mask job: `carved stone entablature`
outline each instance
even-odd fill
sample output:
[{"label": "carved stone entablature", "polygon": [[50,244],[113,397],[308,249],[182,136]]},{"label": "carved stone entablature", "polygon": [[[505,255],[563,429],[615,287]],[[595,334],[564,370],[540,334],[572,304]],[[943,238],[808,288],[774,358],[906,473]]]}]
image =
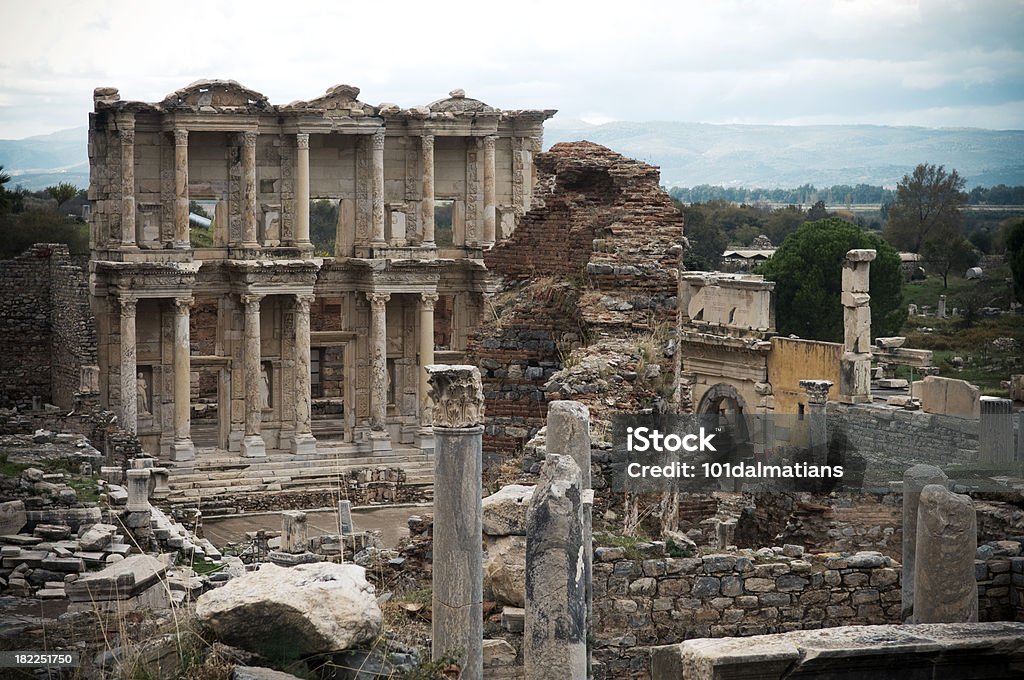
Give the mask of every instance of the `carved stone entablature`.
[{"label": "carved stone entablature", "polygon": [[327,89],[325,95],[308,101],[295,101],[281,107],[281,111],[317,111],[328,117],[344,117],[359,118],[377,116],[377,108],[361,102],[357,98],[360,92],[358,87],[345,84],[339,84]]},{"label": "carved stone entablature", "polygon": [[827,401],[827,396],[830,389],[833,385],[832,381],[824,380],[801,380],[799,383],[800,387],[807,393],[809,403],[813,404],[824,405]]},{"label": "carved stone entablature", "polygon": [[431,113],[451,113],[457,115],[490,114],[500,115],[500,110],[490,106],[478,100],[466,97],[464,91],[459,88],[450,92],[448,98],[439,100],[432,103],[428,107]]},{"label": "carved stone entablature", "polygon": [[166,96],[160,104],[166,109],[191,109],[195,111],[264,111],[272,108],[266,96],[245,87],[233,80],[199,80]]},{"label": "carved stone entablature", "polygon": [[230,277],[233,286],[249,291],[284,292],[300,293],[310,292],[317,279],[320,264],[313,260],[234,260],[229,265]]},{"label": "carved stone entablature", "polygon": [[178,262],[126,262],[96,261],[94,265],[97,279],[105,282],[107,286],[123,292],[136,294],[140,297],[177,297],[189,292],[195,284],[196,277],[202,263],[201,261]]},{"label": "carved stone entablature", "polygon": [[430,392],[429,396],[435,405],[433,417],[434,426],[442,428],[471,428],[483,425],[484,417],[484,398],[479,370],[475,366],[465,365],[427,365],[426,369],[429,377]]}]

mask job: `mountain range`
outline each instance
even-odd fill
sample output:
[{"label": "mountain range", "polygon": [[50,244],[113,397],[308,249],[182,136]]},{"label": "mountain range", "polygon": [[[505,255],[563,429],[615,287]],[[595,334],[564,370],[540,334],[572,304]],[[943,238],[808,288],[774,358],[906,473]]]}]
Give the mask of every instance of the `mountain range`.
[{"label": "mountain range", "polygon": [[[840,184],[865,184],[892,187],[919,163],[941,164],[965,176],[968,186],[1024,185],[1024,130],[989,130],[973,128],[934,128],[858,125],[791,126],[619,121],[597,125],[557,117],[545,125],[545,148],[555,143],[585,139],[661,167],[663,185],[691,187],[702,184],[742,187],[792,188],[808,184],[822,187]],[[64,181],[84,188],[88,185],[87,130],[83,127],[17,140],[0,140],[0,165],[13,177],[9,185],[35,190]]]}]

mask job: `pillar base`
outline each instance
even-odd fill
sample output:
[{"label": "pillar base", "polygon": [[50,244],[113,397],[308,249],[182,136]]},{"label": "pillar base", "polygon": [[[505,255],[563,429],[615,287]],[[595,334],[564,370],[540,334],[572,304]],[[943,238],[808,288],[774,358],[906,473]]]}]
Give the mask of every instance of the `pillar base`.
[{"label": "pillar base", "polygon": [[390,436],[386,431],[372,431],[369,437],[370,448],[372,452],[392,451],[392,446]]},{"label": "pillar base", "polygon": [[295,434],[291,443],[291,452],[298,455],[305,454],[315,454],[317,442],[314,436],[308,432],[304,434]]},{"label": "pillar base", "polygon": [[241,453],[243,457],[266,457],[266,445],[263,439],[260,435],[246,435],[241,444]]},{"label": "pillar base", "polygon": [[195,456],[195,448],[193,442],[188,438],[183,440],[176,440],[171,446],[171,460],[176,462],[192,460]]}]

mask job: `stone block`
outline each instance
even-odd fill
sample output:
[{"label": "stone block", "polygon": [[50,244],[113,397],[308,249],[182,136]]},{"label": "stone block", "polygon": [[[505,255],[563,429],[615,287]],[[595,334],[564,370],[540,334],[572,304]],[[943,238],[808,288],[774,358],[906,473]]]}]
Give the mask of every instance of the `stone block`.
[{"label": "stone block", "polygon": [[980,391],[978,387],[965,381],[937,376],[926,376],[923,380],[915,383],[918,390],[913,396],[920,399],[922,410],[928,413],[947,415],[976,419],[980,417]]}]

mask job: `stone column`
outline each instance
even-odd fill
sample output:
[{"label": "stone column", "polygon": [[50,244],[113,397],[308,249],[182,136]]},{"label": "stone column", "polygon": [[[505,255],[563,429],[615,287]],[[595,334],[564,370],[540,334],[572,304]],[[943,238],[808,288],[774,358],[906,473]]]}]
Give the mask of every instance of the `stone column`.
[{"label": "stone column", "polygon": [[840,364],[840,391],[839,400],[844,403],[870,403],[871,321],[869,284],[870,262],[876,258],[876,251],[864,249],[848,250],[842,273],[842,304],[844,308],[844,352]]},{"label": "stone column", "polygon": [[1013,401],[1009,399],[987,396],[981,396],[979,400],[980,412],[979,439],[979,454],[980,462],[991,464],[1006,464],[1014,461]]},{"label": "stone column", "polygon": [[[583,403],[567,400],[556,400],[549,403],[546,423],[547,429],[545,449],[550,454],[558,454],[570,456],[579,468],[581,477],[581,488],[583,507],[583,533],[582,540],[584,564],[584,580],[586,611],[585,629],[590,632],[592,625],[592,520],[593,494],[591,478],[591,438],[589,424],[589,409]],[[587,674],[590,675],[590,649],[587,648]]]},{"label": "stone column", "polygon": [[430,248],[435,247],[435,217],[434,194],[434,134],[425,134],[421,136],[422,148],[422,158],[423,164],[421,214],[423,227],[422,246]]},{"label": "stone column", "polygon": [[921,492],[925,486],[937,484],[945,485],[947,477],[939,468],[929,465],[918,464],[913,466],[904,472],[902,491],[902,570],[903,577],[901,583],[902,609],[901,621],[907,622],[914,611],[914,573],[916,561],[918,514]]},{"label": "stone column", "polygon": [[307,514],[302,511],[282,511],[281,516],[282,520],[281,551],[289,553],[302,553],[308,549],[308,533]]},{"label": "stone column", "polygon": [[434,363],[434,307],[439,298],[438,293],[421,293],[420,312],[420,333],[419,337],[420,373],[419,392],[418,396],[420,408],[420,425],[421,431],[428,431],[432,424],[431,404],[429,394],[429,374],[426,367]]},{"label": "stone column", "polygon": [[190,381],[191,374],[190,361],[190,308],[195,301],[191,296],[173,299],[174,311],[174,343],[173,358],[174,380],[174,441],[172,445],[172,460],[182,461],[194,459],[195,450],[190,434],[191,394]]},{"label": "stone column", "polygon": [[351,502],[348,500],[340,500],[338,503],[338,520],[339,534],[346,535],[353,533],[353,525],[351,511]]},{"label": "stone column", "polygon": [[371,223],[372,228],[371,245],[380,247],[386,245],[385,234],[384,195],[384,155],[385,129],[381,127],[372,135],[371,177],[372,218]]},{"label": "stone column", "polygon": [[388,433],[386,427],[387,390],[388,384],[386,322],[386,304],[390,299],[390,293],[370,292],[366,294],[371,306],[370,351],[371,356],[370,411],[371,439],[378,443],[373,444],[375,449],[387,450]]},{"label": "stone column", "polygon": [[129,512],[145,512],[150,510],[151,506],[149,500],[149,481],[151,474],[151,469],[130,469],[126,471],[128,498],[126,510]]},{"label": "stone column", "polygon": [[262,407],[260,395],[262,378],[260,324],[260,303],[262,295],[246,294],[241,296],[241,301],[244,307],[244,347],[243,352],[245,379],[245,433],[242,443],[242,455],[246,457],[262,457],[266,455],[265,443],[261,435]]},{"label": "stone column", "polygon": [[496,240],[496,197],[495,174],[495,143],[497,138],[493,136],[486,136],[483,140],[484,155],[483,186],[484,209],[483,214],[483,247],[493,246]]},{"label": "stone column", "polygon": [[119,133],[121,156],[121,247],[137,247],[136,234],[136,218],[134,152],[135,133],[134,124],[134,114],[127,113],[118,115],[117,122]]},{"label": "stone column", "polygon": [[314,295],[297,294],[295,298],[294,313],[295,317],[294,366],[295,433],[292,443],[292,452],[296,454],[316,453],[316,440],[311,432],[310,335],[310,305],[314,298]]},{"label": "stone column", "polygon": [[525,677],[529,680],[584,680],[587,676],[586,617],[586,595],[583,491],[581,471],[571,456],[548,453],[541,470],[540,480],[531,498],[526,517],[526,593],[523,650]]},{"label": "stone column", "polygon": [[257,217],[256,150],[257,132],[243,132],[242,136],[243,214],[243,239],[242,246],[251,248],[258,247],[257,236]]},{"label": "stone column", "polygon": [[827,380],[802,380],[798,382],[807,395],[808,447],[812,453],[813,464],[822,465],[827,464],[827,446],[828,442],[826,410],[828,393],[833,383]]},{"label": "stone column", "polygon": [[174,234],[172,246],[177,249],[189,249],[190,243],[189,203],[188,178],[188,131],[183,129],[175,129],[173,133],[174,141],[174,185],[175,189],[174,220]]},{"label": "stone column", "polygon": [[119,299],[120,305],[120,396],[122,427],[133,434],[137,433],[137,425],[138,407],[136,375],[137,367],[136,336],[136,311],[137,299],[132,296],[121,295]]},{"label": "stone column", "polygon": [[434,501],[432,627],[432,659],[437,659],[449,653],[461,650],[460,665],[463,678],[476,680],[482,677],[483,597],[482,536],[482,440],[484,413],[484,400],[479,369],[464,365],[430,365],[428,369],[432,399],[435,405],[434,426],[436,453],[434,464]]},{"label": "stone column", "polygon": [[[978,621],[978,591],[975,575],[975,560],[977,548],[976,510],[970,496],[952,493],[945,486],[932,484],[924,487],[920,495],[918,514],[916,544],[916,560],[913,573],[914,597],[913,623],[970,623]],[[904,564],[904,578],[908,574]]]},{"label": "stone column", "polygon": [[946,318],[946,295],[940,295],[938,301],[937,310],[936,314],[937,318]]},{"label": "stone column", "polygon": [[295,214],[295,236],[296,246],[311,248],[310,235],[310,188],[309,165],[309,133],[296,133],[296,139],[297,153],[296,157]]}]

